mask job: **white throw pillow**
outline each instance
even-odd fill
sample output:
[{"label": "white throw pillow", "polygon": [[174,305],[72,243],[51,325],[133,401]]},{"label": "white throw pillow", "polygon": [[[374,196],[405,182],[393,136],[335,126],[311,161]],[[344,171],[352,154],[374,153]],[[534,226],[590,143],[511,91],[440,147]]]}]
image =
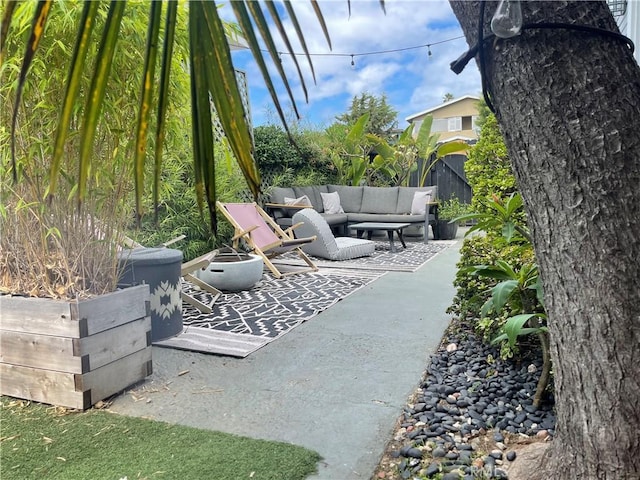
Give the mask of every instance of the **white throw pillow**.
[{"label": "white throw pillow", "polygon": [[424,191],[418,191],[414,193],[414,197],[412,202],[411,211],[410,213],[413,215],[426,215],[427,203],[429,203],[431,199],[431,191],[422,192]]},{"label": "white throw pillow", "polygon": [[307,195],[303,195],[302,197],[296,198],[284,197],[284,204],[287,205],[291,205],[295,206],[299,205],[306,206],[310,206],[312,205],[310,200]]},{"label": "white throw pillow", "polygon": [[344,213],[343,209],[340,202],[340,198],[338,192],[326,193],[321,193],[323,203],[324,213],[331,214],[337,214]]}]

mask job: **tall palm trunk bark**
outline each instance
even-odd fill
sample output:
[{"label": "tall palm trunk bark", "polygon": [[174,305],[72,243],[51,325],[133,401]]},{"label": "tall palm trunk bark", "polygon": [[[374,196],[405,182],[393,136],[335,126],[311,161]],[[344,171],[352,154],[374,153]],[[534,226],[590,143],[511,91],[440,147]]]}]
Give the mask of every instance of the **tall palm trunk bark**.
[{"label": "tall palm trunk bark", "polygon": [[[531,465],[531,478],[576,479],[640,479],[640,70],[625,43],[602,34],[563,29],[528,29],[515,38],[486,43],[486,81],[505,139],[533,233],[533,241],[544,286],[554,366],[557,419],[557,433],[541,465]],[[547,2],[522,2],[524,23],[561,22],[618,30],[605,2]],[[479,1],[450,2],[470,44],[477,42]],[[497,2],[486,2],[485,32],[489,32],[489,23]]]}]

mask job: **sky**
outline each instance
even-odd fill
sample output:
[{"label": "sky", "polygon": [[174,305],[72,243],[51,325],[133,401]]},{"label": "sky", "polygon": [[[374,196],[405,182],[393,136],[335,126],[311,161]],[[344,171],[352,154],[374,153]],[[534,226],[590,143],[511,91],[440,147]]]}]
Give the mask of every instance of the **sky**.
[{"label": "sky", "polygon": [[[447,92],[456,97],[467,95],[481,96],[480,77],[474,61],[459,75],[453,74],[448,65],[468,49],[461,30],[447,0],[386,0],[384,14],[377,0],[351,0],[351,16],[349,16],[347,0],[320,0],[319,4],[327,25],[332,43],[330,49],[312,9],[310,1],[296,0],[293,4],[311,54],[316,77],[315,85],[305,56],[298,56],[308,90],[308,102],[306,102],[291,55],[281,55],[283,66],[291,83],[293,93],[301,118],[301,125],[323,128],[334,122],[336,116],[348,111],[353,97],[365,93],[377,96],[386,95],[388,104],[398,112],[398,127],[407,127],[406,117],[439,105]],[[232,51],[235,67],[247,73],[252,118],[254,126],[279,122],[275,109],[260,72],[249,51]],[[278,80],[276,86],[288,120],[294,119],[290,101]],[[286,25],[295,52],[303,52],[291,24],[287,20]],[[230,7],[224,6],[222,12],[223,18],[234,19]],[[283,42],[277,43],[279,51],[286,51]],[[389,52],[366,55],[372,52]]]}]

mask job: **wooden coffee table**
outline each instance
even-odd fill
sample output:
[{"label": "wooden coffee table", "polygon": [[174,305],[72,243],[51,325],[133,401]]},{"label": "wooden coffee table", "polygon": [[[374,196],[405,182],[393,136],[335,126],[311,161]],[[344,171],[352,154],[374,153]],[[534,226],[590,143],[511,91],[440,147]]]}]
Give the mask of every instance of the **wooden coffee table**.
[{"label": "wooden coffee table", "polygon": [[403,229],[410,226],[410,223],[394,223],[372,222],[363,222],[354,224],[347,226],[351,230],[356,230],[358,239],[362,237],[364,231],[367,231],[367,237],[370,241],[374,231],[386,231],[388,236],[391,252],[396,252],[393,235],[395,231],[404,249],[406,249],[406,245],[403,238]]}]

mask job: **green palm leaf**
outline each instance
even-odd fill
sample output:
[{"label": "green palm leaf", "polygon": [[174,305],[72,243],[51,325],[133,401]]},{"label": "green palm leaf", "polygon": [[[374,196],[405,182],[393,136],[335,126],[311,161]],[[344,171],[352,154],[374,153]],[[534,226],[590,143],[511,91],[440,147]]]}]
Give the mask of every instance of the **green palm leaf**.
[{"label": "green palm leaf", "polygon": [[21,99],[22,93],[26,80],[26,76],[40,41],[44,33],[46,22],[51,6],[52,0],[39,0],[34,17],[30,37],[27,43],[26,49],[21,68],[12,118],[11,133],[12,138],[11,147],[12,169],[14,182],[17,182],[17,174],[15,154],[15,133],[18,109]]},{"label": "green palm leaf", "polygon": [[[331,49],[331,42],[330,37],[327,26],[318,3],[317,0],[311,0],[311,3],[317,18],[320,24],[326,39],[328,43]],[[384,2],[385,1],[381,0],[381,4],[383,5],[383,11],[384,9]],[[349,11],[350,13],[350,6]]]},{"label": "green palm leaf", "polygon": [[8,0],[4,2],[5,6],[2,22],[0,29],[0,67],[2,67],[5,44],[9,28],[15,7],[17,6],[17,0]]},{"label": "green palm leaf", "polygon": [[159,95],[157,115],[157,126],[155,144],[154,181],[153,191],[154,207],[154,220],[158,222],[158,211],[160,183],[163,147],[165,138],[166,120],[171,62],[174,44],[178,2],[175,0],[169,0],[165,22],[165,26]]},{"label": "green palm leaf", "polygon": [[[301,81],[301,84],[306,101],[308,101],[308,94],[303,75],[300,68],[298,61],[283,24],[273,2],[266,2],[266,5],[277,28],[281,35],[295,66],[299,77]],[[315,82],[315,73],[311,62],[309,61],[313,77]],[[305,51],[309,60],[308,52]],[[297,24],[297,18],[296,20],[296,26]]]},{"label": "green palm leaf", "polygon": [[[242,99],[238,86],[224,29],[216,8],[211,1],[196,2],[201,6],[203,13],[203,21],[206,28],[201,39],[206,57],[205,67],[208,89],[211,93],[217,114],[226,134],[234,154],[255,199],[257,199],[260,192],[260,178],[253,155],[253,142]],[[215,202],[211,202],[210,207],[215,213]]]},{"label": "green palm leaf", "polygon": [[57,129],[53,155],[50,170],[50,184],[48,190],[48,198],[51,202],[57,187],[58,175],[60,171],[63,151],[71,119],[74,104],[76,100],[80,86],[90,39],[99,5],[99,2],[85,2],[83,9],[70,67],[63,104]]},{"label": "green palm leaf", "polygon": [[[282,122],[286,126],[286,121],[283,110],[277,97],[276,91],[265,61],[248,12],[244,2],[237,1],[231,3],[236,17],[254,57],[266,83],[267,89],[274,100],[274,105]],[[278,53],[269,32],[262,31],[263,39],[267,44],[267,49],[277,65],[280,75],[283,76],[282,67],[278,59]],[[284,76],[285,85],[290,96],[296,116],[299,116],[295,102],[291,96],[291,92]],[[268,38],[263,38],[265,34]]]},{"label": "green palm leaf", "polygon": [[83,121],[80,151],[78,189],[78,202],[81,203],[86,195],[87,181],[89,175],[94,138],[111,66],[121,22],[126,2],[113,0],[110,5],[96,62],[96,66],[90,89],[87,95],[88,98]]},{"label": "green palm leaf", "polygon": [[142,91],[140,99],[140,106],[138,112],[138,120],[134,166],[135,184],[135,196],[137,216],[137,222],[140,222],[142,211],[142,199],[144,183],[144,166],[145,162],[147,134],[149,127],[149,118],[153,91],[152,87],[154,78],[156,61],[158,49],[158,38],[161,21],[162,2],[154,0],[151,4],[148,29],[143,74]]}]

